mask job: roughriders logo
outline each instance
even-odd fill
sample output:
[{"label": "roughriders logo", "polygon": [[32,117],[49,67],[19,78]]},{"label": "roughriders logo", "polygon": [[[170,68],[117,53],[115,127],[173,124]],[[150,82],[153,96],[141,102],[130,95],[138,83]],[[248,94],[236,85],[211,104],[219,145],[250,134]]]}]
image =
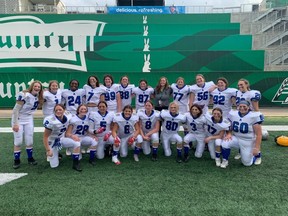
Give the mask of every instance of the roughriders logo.
[{"label": "roughriders logo", "polygon": [[63,68],[83,71],[87,72],[87,68],[84,53],[84,51],[94,51],[94,36],[102,36],[106,23],[92,20],[78,20],[50,23],[46,23],[38,17],[25,15],[26,16],[13,16],[0,18],[0,68],[15,67],[46,67]]},{"label": "roughriders logo", "polygon": [[272,102],[281,102],[283,104],[288,104],[288,78],[286,78],[282,83],[280,87],[275,95],[272,100]]}]

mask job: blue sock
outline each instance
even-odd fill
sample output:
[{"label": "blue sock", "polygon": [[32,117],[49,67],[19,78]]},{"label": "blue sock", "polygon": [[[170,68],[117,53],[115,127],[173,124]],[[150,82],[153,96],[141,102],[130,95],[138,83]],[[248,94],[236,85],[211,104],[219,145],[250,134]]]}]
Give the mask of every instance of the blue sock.
[{"label": "blue sock", "polygon": [[259,152],[258,155],[255,156],[255,158],[261,158],[261,152]]},{"label": "blue sock", "polygon": [[188,130],[184,130],[184,136],[185,136],[190,132]]},{"label": "blue sock", "polygon": [[184,154],[187,155],[189,154],[189,147],[188,146],[184,146]]},{"label": "blue sock", "polygon": [[90,160],[93,160],[95,158],[96,150],[92,149],[94,150],[90,149]]},{"label": "blue sock", "polygon": [[112,155],[113,156],[117,156],[118,155],[118,151],[113,150]]},{"label": "blue sock", "polygon": [[136,146],[135,146],[134,150],[134,154],[135,154],[139,155],[140,151],[140,148]]},{"label": "blue sock", "polygon": [[158,148],[153,147],[152,150],[152,154],[157,155],[158,153]]},{"label": "blue sock", "polygon": [[229,158],[231,149],[226,149],[222,147],[222,153],[223,159],[228,160]]},{"label": "blue sock", "polygon": [[182,149],[178,149],[177,147],[177,155],[180,157],[182,157]]},{"label": "blue sock", "polygon": [[14,151],[14,159],[16,160],[20,160],[21,151]]},{"label": "blue sock", "polygon": [[33,148],[26,148],[26,150],[28,158],[32,158],[33,156]]},{"label": "blue sock", "polygon": [[72,156],[73,160],[79,160],[79,153],[75,153],[77,154],[73,153]]},{"label": "blue sock", "polygon": [[215,151],[216,158],[220,158],[221,154],[221,152],[217,152]]}]

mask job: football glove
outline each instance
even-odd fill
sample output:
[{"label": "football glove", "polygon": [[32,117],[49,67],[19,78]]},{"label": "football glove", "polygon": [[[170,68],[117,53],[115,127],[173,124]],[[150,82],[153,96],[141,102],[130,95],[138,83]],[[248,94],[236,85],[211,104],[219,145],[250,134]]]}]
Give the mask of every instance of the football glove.
[{"label": "football glove", "polygon": [[128,144],[131,145],[135,142],[135,138],[133,136],[128,139]]},{"label": "football glove", "polygon": [[107,132],[104,136],[103,140],[106,141],[108,140],[111,135],[110,131],[108,134]]},{"label": "football glove", "polygon": [[119,137],[117,136],[114,140],[115,147],[116,145],[118,147],[119,146],[121,141]]},{"label": "football glove", "polygon": [[96,134],[98,134],[103,133],[106,129],[107,128],[101,127],[96,130]]}]

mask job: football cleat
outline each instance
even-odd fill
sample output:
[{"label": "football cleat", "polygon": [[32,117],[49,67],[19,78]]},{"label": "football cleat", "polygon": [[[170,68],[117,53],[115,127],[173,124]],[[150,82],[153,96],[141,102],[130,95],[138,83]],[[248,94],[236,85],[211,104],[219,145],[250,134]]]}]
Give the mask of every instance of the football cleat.
[{"label": "football cleat", "polygon": [[111,135],[110,131],[108,134],[107,132],[104,136],[103,140],[106,141],[108,140]]},{"label": "football cleat", "polygon": [[221,165],[221,159],[219,158],[215,158],[215,162],[217,167],[220,167]]},{"label": "football cleat", "polygon": [[89,163],[93,166],[97,165],[96,164],[96,162],[95,158],[93,159],[89,159]]},{"label": "football cleat", "polygon": [[66,149],[66,154],[67,156],[71,156],[72,153],[71,152],[69,148]]},{"label": "football cleat", "polygon": [[190,155],[184,155],[184,162],[188,162],[190,157],[188,156]]},{"label": "football cleat", "polygon": [[133,136],[128,139],[128,144],[131,145],[135,142],[135,138]]},{"label": "football cleat", "polygon": [[20,160],[14,160],[13,168],[16,169],[20,168]]},{"label": "football cleat", "polygon": [[80,166],[79,160],[73,160],[73,164],[72,169],[77,170],[75,171],[81,172],[82,170]]},{"label": "football cleat", "polygon": [[177,156],[176,161],[176,162],[181,163],[182,163],[182,156]]},{"label": "football cleat", "polygon": [[116,155],[117,156],[112,156],[112,162],[116,164],[116,165],[120,165],[122,163],[118,160],[118,156]]},{"label": "football cleat", "polygon": [[32,157],[30,158],[28,158],[28,164],[33,165],[37,165],[37,161]]},{"label": "football cleat", "polygon": [[137,154],[134,154],[134,158],[135,162],[139,162],[139,158]]},{"label": "football cleat", "polygon": [[158,159],[157,158],[157,154],[152,154],[152,159],[151,157],[152,161],[157,161]]},{"label": "football cleat", "polygon": [[261,154],[260,152],[258,155],[254,157],[254,164],[256,165],[260,165],[262,163]]},{"label": "football cleat", "polygon": [[237,160],[241,159],[241,154],[239,153],[236,155],[235,155],[234,159]]},{"label": "football cleat", "polygon": [[228,160],[223,160],[220,166],[220,167],[225,169],[228,165],[228,163],[229,165]]}]

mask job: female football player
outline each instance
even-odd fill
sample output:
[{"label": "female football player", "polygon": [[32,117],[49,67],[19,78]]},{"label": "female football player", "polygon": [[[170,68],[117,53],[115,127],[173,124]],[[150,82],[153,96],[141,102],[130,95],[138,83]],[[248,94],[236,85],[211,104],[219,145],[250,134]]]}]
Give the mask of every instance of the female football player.
[{"label": "female football player", "polygon": [[136,97],[135,101],[136,105],[136,111],[138,111],[140,109],[144,109],[144,105],[148,99],[149,101],[151,96],[154,92],[154,89],[150,87],[148,87],[148,84],[146,80],[142,79],[139,83],[139,87],[136,87],[132,89],[132,92]]},{"label": "female football player", "polygon": [[62,92],[59,88],[59,84],[58,81],[54,80],[53,80],[49,82],[48,91],[43,91],[43,95],[44,101],[43,105],[42,110],[44,117],[44,118],[48,116],[53,114],[55,105],[61,103],[61,96]]},{"label": "female football player", "polygon": [[159,111],[154,110],[152,101],[148,100],[145,104],[145,110],[140,109],[137,113],[139,117],[140,133],[142,137],[143,141],[137,144],[136,145],[134,153],[134,157],[135,161],[139,161],[138,157],[140,148],[142,148],[145,155],[149,155],[151,153],[151,149],[150,145],[152,145],[152,160],[155,161],[157,160],[159,141],[159,137],[158,132],[160,128],[160,124],[159,119],[160,115]]},{"label": "female football player", "polygon": [[120,78],[119,92],[120,94],[122,105],[121,107],[123,108],[124,107],[127,105],[131,105],[132,101],[132,89],[135,88],[135,85],[129,83],[129,79],[128,76],[125,75]]},{"label": "female football player", "polygon": [[205,77],[201,74],[197,74],[196,77],[196,84],[192,85],[190,88],[190,93],[191,91],[190,98],[190,106],[191,108],[192,104],[197,104],[201,106],[204,114],[208,111],[208,106],[210,102],[210,92],[214,90],[216,87],[213,81],[207,82],[205,82]]},{"label": "female football player", "polygon": [[94,166],[96,163],[95,159],[97,143],[97,139],[94,135],[89,133],[89,119],[87,115],[88,111],[88,109],[86,105],[82,104],[77,108],[76,115],[73,116],[69,121],[69,123],[65,136],[70,138],[74,140],[75,141],[80,142],[82,148],[83,147],[89,147],[90,151],[89,163]]},{"label": "female football player", "polygon": [[189,143],[197,141],[197,144],[195,153],[195,157],[200,158],[201,158],[204,151],[205,145],[204,138],[205,140],[205,133],[204,126],[206,122],[205,118],[202,114],[202,109],[200,105],[196,104],[195,104],[191,106],[190,111],[190,112],[185,114],[186,118],[186,124],[188,128],[189,133],[184,137],[184,162],[187,162],[189,158]]},{"label": "female football player", "polygon": [[230,132],[226,134],[222,143],[221,142],[222,148],[222,152],[223,160],[221,164],[221,168],[226,168],[228,165],[228,161],[230,153],[230,148],[240,148],[241,159],[243,166],[251,166],[257,158],[261,157],[260,150],[262,135],[262,131],[261,124],[264,120],[263,115],[259,112],[251,112],[249,106],[250,108],[250,103],[245,100],[241,100],[238,105],[238,110],[230,112],[228,117],[232,124]]},{"label": "female football player", "polygon": [[[128,146],[134,146],[134,142],[140,143],[142,139],[141,138],[139,126],[138,121],[139,121],[139,117],[135,114],[133,114],[133,110],[131,106],[127,104],[124,108],[122,113],[117,113],[114,118],[113,121],[112,136],[114,140],[114,144],[115,146],[119,146],[120,144],[120,156],[123,157],[127,157],[128,151]],[[117,166],[121,163],[118,159],[118,153],[117,151],[113,151],[112,162],[114,162]]]},{"label": "female football player", "polygon": [[215,108],[217,107],[221,109],[223,113],[223,117],[226,118],[227,118],[228,114],[231,110],[232,109],[232,105],[235,104],[236,99],[236,95],[237,89],[233,88],[228,88],[228,82],[226,78],[222,77],[221,77],[217,79],[217,88],[211,92],[211,95],[213,103],[213,108]]},{"label": "female football player", "polygon": [[65,107],[61,104],[57,104],[54,108],[54,114],[46,117],[43,122],[44,128],[45,126],[43,137],[43,143],[46,150],[46,154],[49,159],[50,165],[51,168],[55,168],[59,166],[59,159],[58,154],[62,147],[67,148],[73,148],[73,164],[72,168],[78,171],[83,171],[80,167],[79,160],[80,148],[80,144],[79,140],[75,140],[73,136],[70,135],[70,139],[64,136],[68,126],[69,122],[69,117],[65,115]]},{"label": "female football player", "polygon": [[115,113],[117,112],[121,112],[121,108],[122,104],[120,94],[118,91],[119,90],[119,86],[116,84],[114,84],[114,81],[112,76],[110,75],[105,75],[103,80],[104,86],[101,86],[104,92],[101,96],[101,101],[106,101],[106,102],[108,106],[108,111],[111,111]]},{"label": "female football player", "polygon": [[222,138],[224,137],[225,131],[229,130],[230,122],[226,119],[223,118],[223,113],[221,109],[219,108],[214,108],[212,111],[212,116],[208,113],[205,114],[206,121],[205,128],[205,136],[206,136],[204,140],[205,143],[208,143],[208,147],[210,154],[211,159],[215,159],[216,165],[216,166],[220,166],[221,162],[220,159]]},{"label": "female football player", "polygon": [[85,92],[85,101],[89,112],[95,112],[97,111],[97,107],[100,100],[100,96],[104,91],[98,86],[100,86],[98,78],[95,76],[89,76],[87,82],[88,83],[84,85],[83,88]]},{"label": "female football player", "polygon": [[178,79],[177,77],[176,83],[171,84],[171,87],[173,91],[173,96],[174,102],[178,104],[180,113],[185,113],[189,111],[189,99],[190,91],[189,86],[185,84],[185,82],[184,78],[180,77]]},{"label": "female football player", "polygon": [[28,89],[20,92],[16,95],[16,103],[13,109],[12,120],[12,127],[14,138],[14,163],[13,168],[16,169],[20,167],[20,162],[21,146],[23,143],[23,134],[26,146],[26,150],[28,157],[28,164],[35,165],[37,164],[36,160],[33,157],[33,135],[34,127],[33,114],[37,109],[37,108],[42,106],[43,102],[43,96],[42,85],[40,81],[35,81],[31,83]]},{"label": "female football player", "polygon": [[64,89],[62,92],[62,99],[61,103],[65,106],[67,111],[68,111],[72,114],[76,114],[76,111],[79,105],[83,103],[83,97],[85,96],[85,92],[83,89],[79,89],[79,84],[78,80],[72,79],[69,83],[69,89]]},{"label": "female football player", "polygon": [[183,140],[181,136],[177,133],[180,127],[180,125],[185,123],[186,122],[186,118],[184,114],[179,113],[179,105],[175,102],[171,102],[169,106],[169,110],[162,110],[160,114],[160,117],[163,123],[163,127],[161,135],[161,139],[164,151],[165,156],[171,156],[172,152],[171,151],[170,143],[175,144],[176,142],[177,146],[177,157],[176,161],[179,163],[183,162],[182,161],[182,145]]},{"label": "female football player", "polygon": [[[110,136],[111,134],[111,129],[113,126],[113,121],[114,113],[112,112],[108,112],[107,109],[107,103],[104,101],[100,101],[98,104],[98,111],[96,112],[91,112],[89,116],[89,131],[90,133],[95,135],[98,139],[97,151],[97,155],[96,153],[98,159],[103,159],[104,157],[104,152],[105,148],[109,148],[108,144],[109,145],[113,145],[114,144],[114,140],[112,136]],[[119,147],[113,146],[114,151],[119,151]]]}]

